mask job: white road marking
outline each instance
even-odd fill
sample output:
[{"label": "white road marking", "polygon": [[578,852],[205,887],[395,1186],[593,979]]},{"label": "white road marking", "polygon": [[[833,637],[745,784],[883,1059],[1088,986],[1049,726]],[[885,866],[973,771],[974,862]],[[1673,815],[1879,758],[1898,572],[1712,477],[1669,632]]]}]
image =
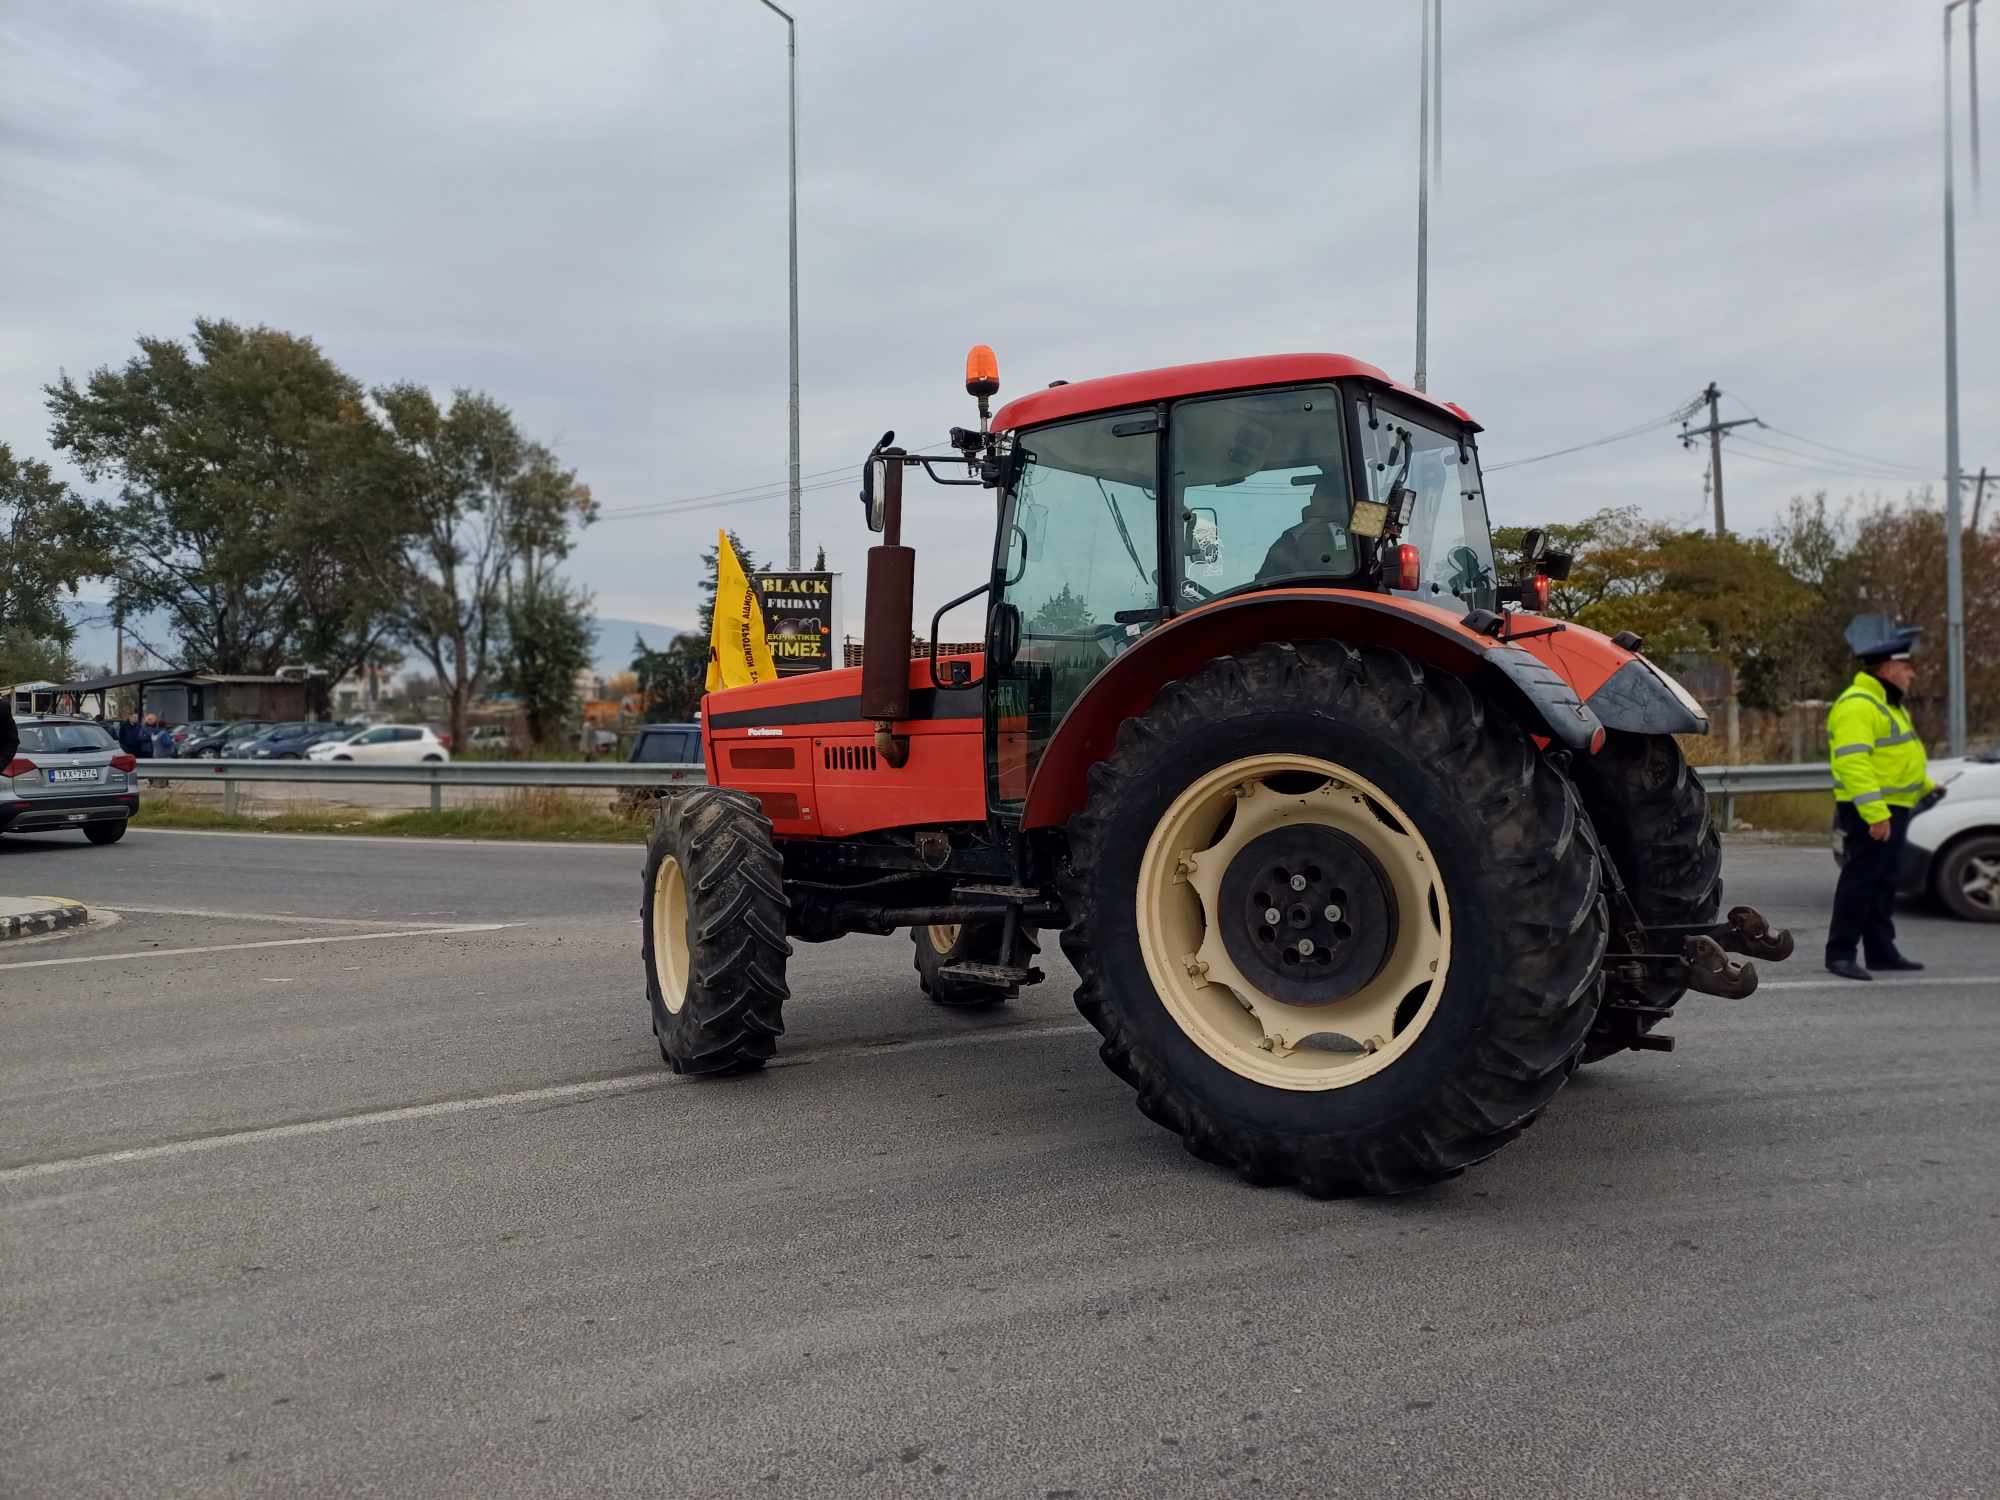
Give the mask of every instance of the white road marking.
[{"label": "white road marking", "polygon": [[362,918],[321,917],[291,913],[247,912],[206,909],[186,909],[121,903],[95,905],[91,909],[141,915],[165,915],[218,920],[280,923],[315,926],[363,927],[377,929],[389,926],[435,926],[436,916],[404,918],[385,916]]},{"label": "white road marking", "polygon": [[436,927],[226,944],[154,949],[0,964],[0,972],[20,969],[115,962],[139,959],[150,961],[168,957],[431,936],[450,936],[498,931],[518,924],[500,922],[476,924],[458,924]]},{"label": "white road marking", "polygon": [[[584,1082],[559,1085],[254,1128],[0,1169],[0,1185],[91,1168],[201,1154],[231,1146],[315,1136],[350,1129],[530,1104],[660,1088],[675,1082],[674,1076],[661,1068]],[[779,1060],[786,1067],[845,1057],[881,1055],[1001,1042],[1035,1040],[1091,1030],[1085,1023],[1041,1025],[1005,1025],[981,1031],[885,1043],[840,1045]]]},{"label": "white road marking", "polygon": [[[1954,976],[1934,975],[1906,978],[1889,975],[1879,976],[1877,982],[1896,988],[1963,986],[1986,984],[2000,984],[2000,977],[1980,974]],[[1781,980],[1761,983],[1756,993],[1777,990],[1828,989],[1856,989],[1860,982],[1829,975],[1822,979]]]},{"label": "white road marking", "polygon": [[456,848],[519,849],[546,853],[573,850],[600,852],[622,852],[643,858],[645,846],[640,843],[615,843],[561,840],[503,840],[466,837],[436,837],[352,834],[320,834],[172,829],[138,827],[131,830],[129,837],[185,837],[201,839],[245,839],[266,842],[280,841],[335,842],[354,844]]}]

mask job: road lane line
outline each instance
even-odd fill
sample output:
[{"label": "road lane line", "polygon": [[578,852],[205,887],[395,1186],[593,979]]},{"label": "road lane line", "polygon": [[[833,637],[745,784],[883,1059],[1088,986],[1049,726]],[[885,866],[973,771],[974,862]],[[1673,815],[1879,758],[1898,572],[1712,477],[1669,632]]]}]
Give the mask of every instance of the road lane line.
[{"label": "road lane line", "polygon": [[[346,1130],[512,1106],[626,1093],[668,1086],[677,1080],[663,1068],[650,1068],[643,1072],[566,1084],[247,1129],[0,1169],[0,1185],[91,1168],[201,1154],[231,1146],[306,1137]],[[1006,1025],[976,1032],[883,1043],[844,1044],[779,1060],[787,1067],[846,1057],[862,1057],[1010,1041],[1029,1041],[1091,1030],[1081,1022],[1049,1025]]]},{"label": "road lane line", "polygon": [[[643,858],[645,846],[638,842],[623,843],[577,840],[517,840],[483,839],[465,836],[412,836],[349,834],[319,834],[176,829],[140,827],[132,829],[127,837],[183,837],[199,839],[245,839],[263,842],[292,841],[356,843],[360,844],[451,848],[514,849],[546,853],[567,851],[622,852]],[[415,811],[420,809],[389,809],[389,811]]]},{"label": "road lane line", "polygon": [[492,932],[518,925],[511,922],[459,924],[436,927],[226,944],[153,949],[0,964],[0,972],[32,968],[94,964],[140,959],[149,960],[171,957],[302,946],[324,945],[443,935],[448,936]]},{"label": "road lane line", "polygon": [[296,924],[300,925],[381,928],[388,926],[437,926],[440,916],[406,917],[379,916],[364,918],[321,917],[302,914],[172,908],[118,903],[91,903],[91,910],[144,915],[167,915],[205,919]]},{"label": "road lane line", "polygon": [[[1878,980],[1894,989],[1922,987],[1969,986],[2000,984],[2000,977],[1980,974],[1955,976],[1931,975],[1914,978],[1886,978]],[[1855,988],[1857,982],[1830,975],[1823,979],[1780,980],[1760,983],[1755,993],[1777,990],[1785,990]],[[1878,995],[1884,992],[1869,992]]]}]

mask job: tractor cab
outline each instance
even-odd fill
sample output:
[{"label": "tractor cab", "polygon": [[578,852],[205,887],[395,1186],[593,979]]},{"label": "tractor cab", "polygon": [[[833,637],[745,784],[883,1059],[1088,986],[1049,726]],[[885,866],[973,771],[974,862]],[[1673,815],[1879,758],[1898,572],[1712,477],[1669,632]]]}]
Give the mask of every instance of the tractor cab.
[{"label": "tractor cab", "polygon": [[[900,469],[920,465],[939,483],[986,485],[1000,492],[993,569],[989,580],[945,607],[989,597],[986,683],[992,703],[995,809],[1019,809],[1047,740],[1104,668],[1159,627],[1189,612],[1267,592],[1307,589],[1395,595],[1462,615],[1529,598],[1530,585],[1499,583],[1477,457],[1477,425],[1464,410],[1398,384],[1377,367],[1341,355],[1309,354],[1217,361],[1052,386],[986,412],[999,378],[992,352],[980,346],[969,359],[967,388],[981,403],[981,428],[952,432],[969,477],[951,475],[955,462],[901,453],[885,436],[864,470],[863,500],[875,530],[900,519]],[[914,579],[909,552],[887,537],[871,556],[869,637],[899,642],[909,631],[897,609]],[[885,654],[877,673],[892,689],[901,684],[901,664]],[[892,720],[906,715],[900,698],[878,703]],[[879,581],[886,614],[875,619]]]}]

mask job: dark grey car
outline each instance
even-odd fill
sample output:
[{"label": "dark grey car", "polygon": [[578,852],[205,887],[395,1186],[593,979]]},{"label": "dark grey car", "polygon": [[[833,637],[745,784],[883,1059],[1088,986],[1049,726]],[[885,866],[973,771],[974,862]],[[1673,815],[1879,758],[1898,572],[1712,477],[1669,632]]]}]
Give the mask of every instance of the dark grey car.
[{"label": "dark grey car", "polygon": [[0,831],[17,832],[79,829],[94,844],[110,844],[122,837],[140,802],[135,758],[121,750],[106,728],[88,720],[32,715],[18,720],[20,746],[13,760],[0,769]]}]

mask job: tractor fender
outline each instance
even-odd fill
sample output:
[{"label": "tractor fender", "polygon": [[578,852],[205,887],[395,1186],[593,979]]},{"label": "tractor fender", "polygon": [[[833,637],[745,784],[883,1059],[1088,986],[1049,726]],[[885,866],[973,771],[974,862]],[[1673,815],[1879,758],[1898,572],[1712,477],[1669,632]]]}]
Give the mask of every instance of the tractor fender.
[{"label": "tractor fender", "polygon": [[1711,725],[1701,705],[1673,678],[1642,655],[1587,627],[1567,623],[1559,632],[1531,637],[1519,644],[1567,680],[1608,730],[1647,734],[1707,734]]},{"label": "tractor fender", "polygon": [[1604,726],[1557,665],[1528,650],[1473,631],[1447,610],[1397,596],[1338,589],[1296,589],[1259,592],[1202,605],[1152,630],[1110,663],[1069,709],[1050,738],[1031,780],[1024,811],[1024,827],[1059,826],[1085,805],[1089,768],[1109,754],[1122,721],[1143,712],[1167,683],[1196,672],[1210,660],[1267,643],[1330,639],[1397,650],[1428,667],[1476,680],[1532,734],[1576,753],[1591,754],[1602,744]]}]

